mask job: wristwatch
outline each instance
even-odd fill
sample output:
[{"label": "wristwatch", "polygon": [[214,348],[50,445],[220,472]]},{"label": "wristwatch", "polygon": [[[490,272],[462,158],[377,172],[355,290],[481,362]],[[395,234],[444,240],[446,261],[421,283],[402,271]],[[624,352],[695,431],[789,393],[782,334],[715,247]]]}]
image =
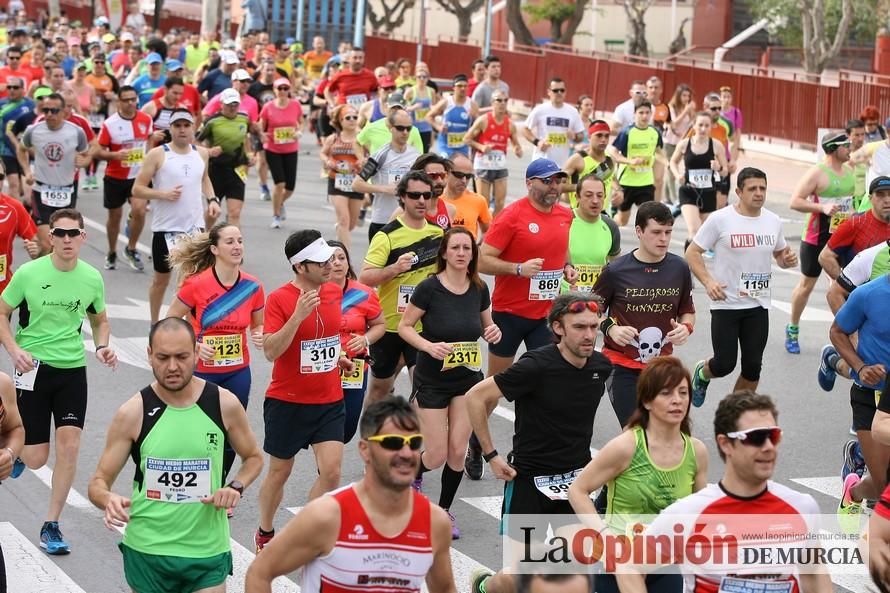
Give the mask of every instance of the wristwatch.
[{"label": "wristwatch", "polygon": [[236,491],[243,496],[244,486],[240,481],[234,480],[229,483],[226,487],[230,488]]}]

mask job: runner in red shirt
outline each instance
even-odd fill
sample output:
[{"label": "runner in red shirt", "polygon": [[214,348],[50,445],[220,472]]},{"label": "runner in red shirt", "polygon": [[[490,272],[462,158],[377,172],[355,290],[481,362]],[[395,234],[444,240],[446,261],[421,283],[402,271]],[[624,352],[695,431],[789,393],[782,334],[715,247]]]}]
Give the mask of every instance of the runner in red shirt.
[{"label": "runner in red shirt", "polygon": [[24,244],[29,256],[33,259],[40,255],[40,246],[36,239],[37,231],[35,223],[20,201],[0,192],[0,294],[5,289],[12,277],[13,243],[16,236],[22,237]]},{"label": "runner in red shirt", "polygon": [[267,390],[264,405],[265,434],[264,449],[269,455],[269,470],[263,481],[260,498],[260,523],[254,539],[258,553],[274,535],[274,518],[297,453],[308,446],[313,448],[318,476],[309,493],[310,500],[336,488],[339,484],[342,459],[345,413],[338,365],[352,371],[350,359],[341,356],[340,340],[342,289],[330,281],[334,251],[322,238],[318,231],[309,229],[292,233],[285,242],[285,253],[295,274],[293,280],[271,293],[267,301],[263,347],[266,358],[273,361],[272,380]]},{"label": "runner in red shirt", "polygon": [[[347,63],[349,67],[340,71],[333,79],[324,91],[325,98],[331,108],[338,104],[348,103],[357,108],[372,98],[378,87],[378,81],[372,72],[364,67],[364,50],[355,47],[350,53]],[[336,102],[334,98],[336,94]]]},{"label": "runner in red shirt", "polygon": [[819,262],[833,280],[840,274],[841,268],[851,261],[855,255],[873,246],[890,239],[890,177],[882,176],[874,179],[870,184],[869,191],[872,207],[866,212],[854,215],[840,224],[830,237],[826,246],[819,255]]},{"label": "runner in red shirt", "polygon": [[6,85],[6,81],[8,77],[22,78],[25,89],[29,88],[34,79],[33,72],[27,67],[21,66],[22,52],[21,47],[11,47],[7,50],[6,57],[6,62],[8,65],[0,69],[0,97],[7,97]]},{"label": "runner in red shirt", "polygon": [[118,111],[103,122],[99,133],[97,158],[108,162],[105,172],[103,194],[103,205],[108,211],[106,226],[108,246],[104,269],[115,269],[117,257],[116,251],[124,203],[130,202],[129,235],[128,245],[123,252],[133,270],[143,271],[144,266],[136,247],[144,225],[146,200],[131,200],[134,181],[140,169],[152,130],[152,117],[137,110],[137,93],[133,87],[125,86],[120,89],[117,103]]},{"label": "runner in red shirt", "polygon": [[[201,109],[201,99],[196,87],[187,83],[183,83],[182,93],[181,97],[178,101],[178,105],[187,109],[195,118],[195,125],[199,128],[203,115]],[[180,61],[171,59],[167,61],[166,65],[167,69],[167,78],[175,77],[183,79],[184,71],[184,67]],[[166,85],[162,85],[154,94],[151,99],[154,101],[158,100],[166,94],[167,89]]]}]

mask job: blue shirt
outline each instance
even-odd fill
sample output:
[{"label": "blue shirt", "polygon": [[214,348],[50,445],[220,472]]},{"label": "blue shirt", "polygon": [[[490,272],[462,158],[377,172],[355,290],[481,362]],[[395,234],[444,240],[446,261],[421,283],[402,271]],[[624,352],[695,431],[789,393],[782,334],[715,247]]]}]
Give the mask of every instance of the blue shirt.
[{"label": "blue shirt", "polygon": [[16,102],[11,102],[8,98],[0,101],[0,130],[2,130],[2,142],[0,142],[0,155],[5,156],[15,156],[15,150],[7,137],[6,132],[15,122],[21,116],[29,113],[33,113],[35,106],[34,102],[28,97]]},{"label": "blue shirt", "polygon": [[73,78],[75,68],[78,62],[76,59],[70,56],[66,56],[66,57],[62,59],[61,64],[60,64],[64,71],[67,79]]},{"label": "blue shirt", "polygon": [[198,86],[198,92],[203,93],[207,91],[208,100],[228,88],[231,88],[231,75],[224,72],[218,68],[209,72],[201,81]]},{"label": "blue shirt", "polygon": [[135,79],[132,85],[137,92],[138,100],[138,105],[140,109],[149,102],[156,91],[163,87],[166,80],[166,76],[162,74],[158,79],[152,79],[149,74],[144,74]]},{"label": "blue shirt", "polygon": [[[858,331],[857,353],[866,365],[882,364],[890,369],[890,315],[887,315],[887,304],[890,300],[890,275],[884,275],[857,288],[851,293],[849,298],[836,315],[835,321],[840,329],[848,335]],[[885,381],[878,385],[864,385],[859,379],[856,369],[851,369],[852,376],[857,383],[866,387],[883,390]]]}]

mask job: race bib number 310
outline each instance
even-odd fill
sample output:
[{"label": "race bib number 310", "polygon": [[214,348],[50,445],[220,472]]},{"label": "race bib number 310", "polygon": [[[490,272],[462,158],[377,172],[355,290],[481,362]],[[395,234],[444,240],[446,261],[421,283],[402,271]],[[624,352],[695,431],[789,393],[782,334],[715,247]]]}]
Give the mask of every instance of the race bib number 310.
[{"label": "race bib number 310", "polygon": [[210,459],[164,459],[147,457],[145,464],[145,495],[147,499],[170,503],[198,503],[203,498],[209,497],[211,493],[211,464]]},{"label": "race bib number 310", "polygon": [[340,343],[339,336],[336,335],[314,340],[305,340],[301,341],[301,353],[300,372],[305,374],[329,372],[335,368],[340,352]]}]

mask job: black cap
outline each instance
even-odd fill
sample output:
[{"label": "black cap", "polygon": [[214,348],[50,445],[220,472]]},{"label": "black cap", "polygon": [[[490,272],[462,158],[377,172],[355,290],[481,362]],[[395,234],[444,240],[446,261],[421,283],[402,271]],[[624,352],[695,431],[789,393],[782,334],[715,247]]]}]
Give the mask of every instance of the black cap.
[{"label": "black cap", "polygon": [[467,75],[463,74],[456,74],[453,78],[453,83],[464,82],[468,82],[468,78]]},{"label": "black cap", "polygon": [[871,181],[869,188],[869,194],[872,194],[880,190],[890,190],[890,177],[886,176],[879,176]]}]

